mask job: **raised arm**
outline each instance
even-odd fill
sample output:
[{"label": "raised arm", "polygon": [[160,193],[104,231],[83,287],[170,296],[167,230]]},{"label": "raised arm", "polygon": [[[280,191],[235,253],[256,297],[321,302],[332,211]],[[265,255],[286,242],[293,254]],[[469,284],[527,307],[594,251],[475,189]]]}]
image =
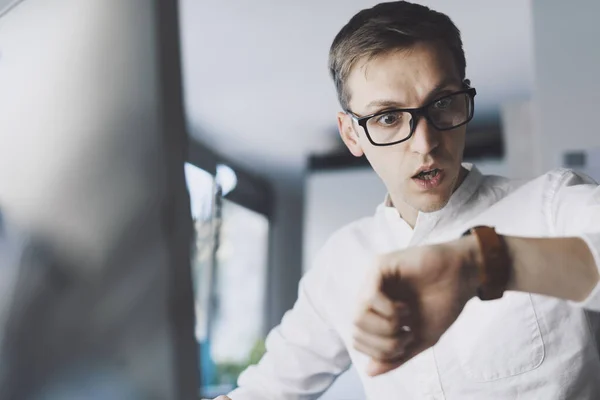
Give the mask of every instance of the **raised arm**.
[{"label": "raised arm", "polygon": [[[368,374],[377,375],[398,367],[415,355],[437,343],[441,336],[454,322],[468,300],[475,296],[485,280],[482,273],[488,268],[482,244],[474,234],[447,243],[413,248],[386,255],[373,270],[372,283],[368,288],[368,293],[356,319],[355,348],[373,357]],[[588,310],[600,311],[600,189],[596,183],[571,172],[564,172],[553,181],[545,212],[553,238],[532,238],[499,236],[504,245],[506,260],[496,265],[507,270],[508,282],[503,289],[535,293],[564,299]],[[398,327],[406,328],[395,334]],[[412,314],[406,314],[406,305]]]}]

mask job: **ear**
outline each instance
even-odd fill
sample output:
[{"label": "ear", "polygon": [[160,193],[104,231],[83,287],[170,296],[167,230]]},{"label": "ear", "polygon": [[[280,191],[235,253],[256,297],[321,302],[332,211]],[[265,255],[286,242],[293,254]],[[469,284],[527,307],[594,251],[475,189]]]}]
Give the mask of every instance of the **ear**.
[{"label": "ear", "polygon": [[341,137],[343,141],[349,150],[355,157],[359,157],[363,156],[364,152],[360,143],[358,135],[354,126],[352,118],[344,112],[338,112],[337,116],[338,128]]}]

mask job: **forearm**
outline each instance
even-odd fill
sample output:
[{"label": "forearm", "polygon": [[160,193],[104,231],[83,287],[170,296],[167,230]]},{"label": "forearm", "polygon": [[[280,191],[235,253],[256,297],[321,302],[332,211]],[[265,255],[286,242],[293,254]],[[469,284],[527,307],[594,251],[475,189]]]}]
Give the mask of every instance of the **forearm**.
[{"label": "forearm", "polygon": [[505,241],[511,262],[511,272],[508,290],[536,293],[540,294],[579,302],[585,299],[599,282],[600,276],[592,254],[585,241],[579,238],[543,238],[538,239],[504,236]]}]

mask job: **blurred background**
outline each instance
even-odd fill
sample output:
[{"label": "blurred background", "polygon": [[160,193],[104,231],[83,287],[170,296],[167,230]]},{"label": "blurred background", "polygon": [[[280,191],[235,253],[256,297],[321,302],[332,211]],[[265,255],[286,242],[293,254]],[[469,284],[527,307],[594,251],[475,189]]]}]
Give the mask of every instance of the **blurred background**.
[{"label": "blurred background", "polygon": [[[365,160],[352,157],[341,143],[336,126],[337,98],[326,67],[329,47],[338,30],[358,11],[379,2],[363,0],[293,1],[281,0],[180,0],[176,24],[179,53],[175,52],[180,75],[182,127],[189,141],[185,170],[186,185],[189,190],[195,240],[191,256],[196,320],[194,334],[197,344],[202,380],[201,394],[208,398],[233,390],[238,374],[264,354],[264,338],[296,300],[298,283],[326,238],[344,224],[373,213],[386,191]],[[477,91],[474,119],[468,127],[465,161],[475,163],[484,173],[531,179],[551,168],[569,167],[600,179],[600,137],[596,120],[600,103],[600,81],[598,77],[600,25],[596,22],[600,4],[593,0],[570,2],[559,0],[455,0],[415,1],[447,14],[461,30],[467,62],[467,76]],[[358,378],[351,368],[322,398],[332,400],[356,400],[364,398]],[[0,51],[7,35],[0,28]],[[0,10],[14,1],[0,0]],[[22,29],[35,32],[35,23]]]}]

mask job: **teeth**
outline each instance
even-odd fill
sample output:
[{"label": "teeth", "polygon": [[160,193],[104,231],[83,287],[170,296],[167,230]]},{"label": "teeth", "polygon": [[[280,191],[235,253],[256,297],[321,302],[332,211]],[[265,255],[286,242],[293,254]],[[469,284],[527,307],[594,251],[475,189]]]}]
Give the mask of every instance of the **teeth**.
[{"label": "teeth", "polygon": [[439,172],[438,168],[430,171],[424,171],[418,174],[417,177],[420,179],[426,180],[430,180],[437,176]]}]

